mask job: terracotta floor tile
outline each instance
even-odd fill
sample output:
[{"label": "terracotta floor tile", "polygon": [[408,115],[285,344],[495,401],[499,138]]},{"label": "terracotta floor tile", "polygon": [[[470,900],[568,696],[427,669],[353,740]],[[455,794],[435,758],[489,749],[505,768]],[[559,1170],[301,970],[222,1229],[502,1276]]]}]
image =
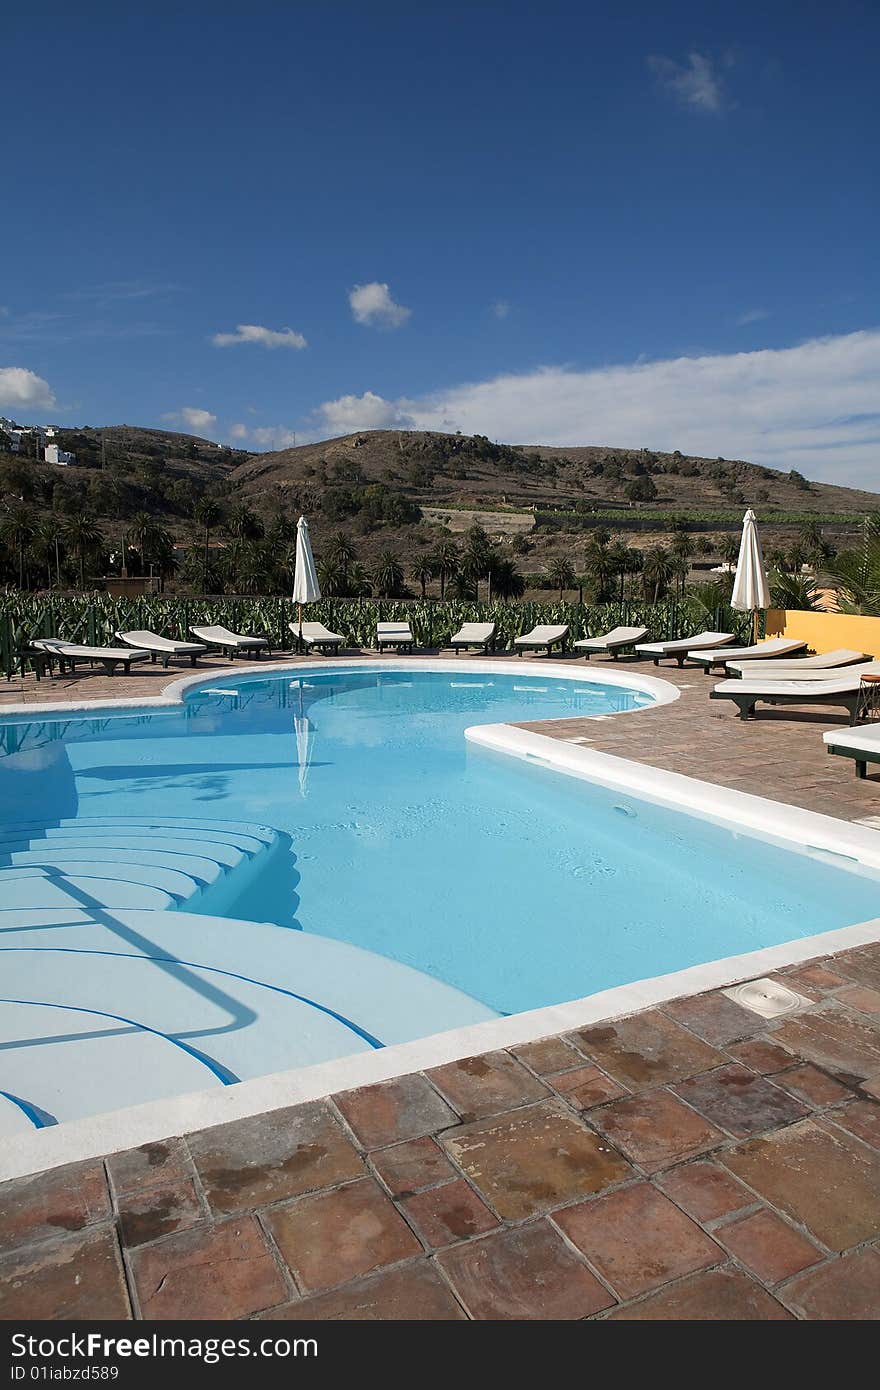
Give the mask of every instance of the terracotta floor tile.
[{"label": "terracotta floor tile", "polygon": [[710,1161],[701,1161],[674,1168],[658,1177],[655,1181],[669,1197],[699,1222],[711,1222],[732,1214],[754,1204],[757,1199],[724,1169]]},{"label": "terracotta floor tile", "polygon": [[742,1007],[721,993],[717,992],[673,1001],[663,1006],[663,1011],[713,1046],[724,1047],[733,1042],[765,1033],[768,1021]]},{"label": "terracotta floor tile", "polygon": [[590,1065],[547,1077],[547,1082],[571,1104],[581,1109],[588,1109],[628,1094],[623,1087],[592,1065]]},{"label": "terracotta floor tile", "polygon": [[500,1223],[463,1178],[415,1195],[401,1202],[401,1207],[410,1223],[428,1247],[438,1248],[462,1241],[492,1229]]},{"label": "terracotta floor tile", "polygon": [[677,1093],[703,1115],[736,1137],[745,1137],[795,1121],[808,1113],[805,1106],[777,1086],[740,1065],[733,1063],[683,1083],[675,1088]]},{"label": "terracotta floor tile", "polygon": [[194,1167],[185,1144],[181,1139],[167,1139],[110,1155],[106,1161],[113,1189],[116,1194],[127,1192],[142,1192],[146,1187],[159,1186],[163,1188],[193,1180]]},{"label": "terracotta floor tile", "polygon": [[186,1231],[133,1251],[129,1258],[144,1320],[186,1319],[191,1320],[238,1319],[286,1301],[288,1289],[254,1216],[243,1215]]},{"label": "terracotta floor tile", "polygon": [[366,1149],[378,1148],[435,1132],[458,1123],[458,1117],[421,1074],[411,1074],[397,1079],[349,1091],[333,1098],[359,1140]]},{"label": "terracotta floor tile", "polygon": [[284,1259],[293,1272],[301,1288],[308,1292],[319,1292],[422,1252],[421,1246],[392,1202],[372,1178],[366,1178],[349,1186],[311,1195],[289,1204],[274,1208],[266,1216],[266,1222]]},{"label": "terracotta floor tile", "polygon": [[802,1225],[827,1247],[839,1252],[880,1235],[880,1155],[828,1124],[807,1120],[769,1135],[745,1143],[718,1156],[721,1162],[771,1203]]},{"label": "terracotta floor tile", "polygon": [[545,1220],[506,1230],[442,1253],[438,1259],[472,1318],[483,1320],[570,1320],[583,1318],[613,1304],[614,1300],[607,1290],[570,1250],[561,1237]]},{"label": "terracotta floor tile", "polygon": [[510,1049],[517,1057],[539,1075],[543,1076],[583,1063],[583,1058],[568,1042],[558,1037],[550,1037]]},{"label": "terracotta floor tile", "polygon": [[872,946],[845,953],[842,958],[834,958],[834,969],[848,980],[876,990],[880,990],[880,956]]},{"label": "terracotta floor tile", "polygon": [[513,1107],[542,1099],[549,1094],[547,1087],[511,1055],[503,1051],[463,1059],[431,1070],[426,1074],[456,1109],[464,1122],[509,1110]]},{"label": "terracotta floor tile", "polygon": [[5,1250],[23,1243],[46,1237],[63,1235],[109,1219],[111,1214],[110,1198],[102,1163],[98,1159],[81,1163],[68,1165],[31,1176],[11,1180],[0,1184],[0,1249]]},{"label": "terracotta floor tile", "polygon": [[880,1017],[880,991],[860,985],[848,985],[836,993],[837,1000],[850,1008],[869,1015]]},{"label": "terracotta floor tile", "polygon": [[379,1175],[394,1196],[405,1197],[422,1189],[452,1178],[456,1175],[456,1171],[432,1137],[425,1136],[387,1148],[374,1151],[370,1154],[370,1159]]},{"label": "terracotta floor tile", "polygon": [[365,1166],[332,1113],[321,1103],[315,1102],[248,1118],[189,1135],[188,1143],[212,1210],[223,1213],[243,1211],[361,1176]]},{"label": "terracotta floor tile", "polygon": [[426,1261],[383,1271],[330,1292],[311,1296],[259,1315],[261,1319],[317,1321],[384,1320],[403,1321],[466,1320],[466,1315],[437,1271]]},{"label": "terracotta floor tile", "polygon": [[806,1059],[840,1076],[844,1081],[850,1078],[863,1079],[880,1071],[880,1025],[867,1018],[846,1012],[834,1003],[830,1002],[808,1012],[783,1022],[776,1034],[779,1040]]},{"label": "terracotta floor tile", "polygon": [[880,1253],[875,1249],[866,1249],[845,1256],[794,1280],[779,1294],[788,1305],[805,1318],[828,1320],[880,1320]]},{"label": "terracotta floor tile", "polygon": [[683,1275],[722,1261],[725,1257],[718,1245],[672,1202],[648,1184],[638,1184],[554,1213],[552,1218],[572,1243],[581,1251],[621,1299],[627,1299],[649,1291]]},{"label": "terracotta floor tile", "polygon": [[774,1078],[775,1084],[790,1092],[811,1107],[820,1108],[853,1096],[853,1091],[809,1063],[803,1063]]},{"label": "terracotta floor tile", "polygon": [[726,1050],[732,1057],[760,1074],[770,1075],[783,1071],[799,1061],[798,1057],[776,1043],[771,1036],[757,1038],[728,1046]]},{"label": "terracotta floor tile", "polygon": [[725,1136],[720,1130],[667,1091],[658,1091],[648,1095],[629,1098],[604,1107],[590,1116],[590,1122],[632,1161],[647,1172],[652,1173],[688,1158],[702,1154],[724,1141]]},{"label": "terracotta floor tile", "polygon": [[828,992],[833,991],[846,982],[843,978],[827,965],[821,962],[816,962],[803,966],[799,966],[792,970],[785,970],[784,976],[788,986],[799,992],[804,986],[816,988],[821,992]]},{"label": "terracotta floor tile", "polygon": [[570,1110],[558,1102],[541,1104],[477,1122],[445,1134],[443,1144],[495,1211],[505,1219],[519,1220],[580,1196],[597,1192],[632,1175],[631,1166],[605,1141],[583,1125]]},{"label": "terracotta floor tile", "polygon": [[657,1293],[640,1302],[610,1313],[613,1320],[685,1320],[731,1321],[784,1320],[792,1317],[775,1298],[755,1282],[739,1271],[720,1269],[701,1273]]},{"label": "terracotta floor tile", "polygon": [[131,1315],[117,1242],[112,1228],[104,1227],[23,1248],[0,1257],[0,1320],[26,1321],[59,1320],[92,1321],[128,1319]]},{"label": "terracotta floor tile", "polygon": [[117,1198],[119,1230],[123,1245],[130,1248],[152,1241],[168,1234],[194,1226],[206,1218],[207,1212],[191,1178],[166,1186],[146,1186],[142,1190],[123,1193]]},{"label": "terracotta floor tile", "polygon": [[880,1105],[871,1100],[858,1100],[835,1111],[829,1119],[874,1148],[880,1150]]},{"label": "terracotta floor tile", "polygon": [[763,1209],[714,1228],[715,1237],[764,1282],[771,1284],[777,1283],[823,1260],[824,1254],[804,1236],[791,1227],[773,1212]]},{"label": "terracotta floor tile", "polygon": [[609,1075],[633,1092],[677,1081],[724,1062],[723,1056],[658,1011],[650,1012],[588,1028],[574,1035],[575,1043]]}]

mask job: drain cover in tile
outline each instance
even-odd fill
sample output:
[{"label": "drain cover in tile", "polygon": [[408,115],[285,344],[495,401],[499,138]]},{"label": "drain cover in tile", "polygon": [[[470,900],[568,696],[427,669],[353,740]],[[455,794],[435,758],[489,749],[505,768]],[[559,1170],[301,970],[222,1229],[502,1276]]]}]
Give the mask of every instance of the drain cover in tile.
[{"label": "drain cover in tile", "polygon": [[792,1012],[807,1005],[812,1002],[778,982],[768,978],[762,978],[746,982],[723,990],[722,993],[739,1005],[765,1018],[772,1018]]}]

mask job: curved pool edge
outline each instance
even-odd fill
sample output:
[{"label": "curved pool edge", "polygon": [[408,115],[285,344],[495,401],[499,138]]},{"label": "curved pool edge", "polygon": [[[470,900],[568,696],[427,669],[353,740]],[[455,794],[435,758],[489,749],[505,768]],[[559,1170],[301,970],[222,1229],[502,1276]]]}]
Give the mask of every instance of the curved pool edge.
[{"label": "curved pool edge", "polygon": [[880,941],[880,918],[736,956],[723,958],[666,975],[648,978],[564,1003],[467,1026],[374,1051],[357,1053],[308,1067],[273,1073],[221,1089],[193,1092],[30,1132],[4,1141],[0,1148],[0,1181],[17,1178],[301,1104],[500,1049],[521,1046],[537,1040],[619,1018],[669,1002],[763,976],[781,968]]},{"label": "curved pool edge", "polygon": [[678,700],[681,692],[675,685],[658,677],[622,670],[601,670],[585,664],[576,667],[551,660],[517,660],[511,657],[492,658],[426,657],[387,658],[376,655],[318,659],[302,659],[258,665],[254,662],[232,664],[222,669],[176,677],[157,695],[148,696],[11,703],[0,708],[0,722],[25,716],[44,718],[77,714],[87,717],[104,710],[125,711],[146,711],[177,708],[185,704],[188,695],[215,682],[225,683],[231,678],[251,677],[264,680],[278,674],[312,674],[335,670],[357,669],[470,672],[479,674],[528,672],[590,684],[622,687],[652,695],[653,703],[633,710],[616,712],[608,717],[641,713]]}]

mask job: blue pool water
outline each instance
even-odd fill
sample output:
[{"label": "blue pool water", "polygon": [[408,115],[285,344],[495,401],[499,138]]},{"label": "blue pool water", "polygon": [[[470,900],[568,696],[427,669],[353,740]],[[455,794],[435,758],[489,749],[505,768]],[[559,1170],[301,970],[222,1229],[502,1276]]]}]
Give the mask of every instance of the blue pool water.
[{"label": "blue pool water", "polygon": [[499,1012],[514,1012],[575,998],[604,988],[875,917],[880,913],[880,884],[871,874],[854,872],[469,745],[462,732],[472,724],[622,712],[652,701],[641,692],[520,670],[483,671],[329,669],[302,675],[234,672],[190,693],[183,708],[40,723],[5,721],[0,762],[0,816],[7,832],[30,826],[118,818],[177,817],[207,827],[216,822],[259,823],[282,833],[281,847],[222,904],[222,914],[342,941],[415,968]]}]

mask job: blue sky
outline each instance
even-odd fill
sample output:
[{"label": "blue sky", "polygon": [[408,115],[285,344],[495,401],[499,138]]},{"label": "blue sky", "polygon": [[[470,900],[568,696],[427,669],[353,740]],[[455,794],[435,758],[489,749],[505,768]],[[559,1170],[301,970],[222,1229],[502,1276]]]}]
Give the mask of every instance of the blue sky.
[{"label": "blue sky", "polygon": [[0,413],[63,423],[173,425],[256,449],[372,426],[460,428],[515,442],[645,445],[752,458],[832,480],[880,483],[880,313],[878,309],[878,9],[876,3],[558,3],[277,3],[164,5],[36,4],[5,14],[3,84],[6,188],[0,240]]}]

